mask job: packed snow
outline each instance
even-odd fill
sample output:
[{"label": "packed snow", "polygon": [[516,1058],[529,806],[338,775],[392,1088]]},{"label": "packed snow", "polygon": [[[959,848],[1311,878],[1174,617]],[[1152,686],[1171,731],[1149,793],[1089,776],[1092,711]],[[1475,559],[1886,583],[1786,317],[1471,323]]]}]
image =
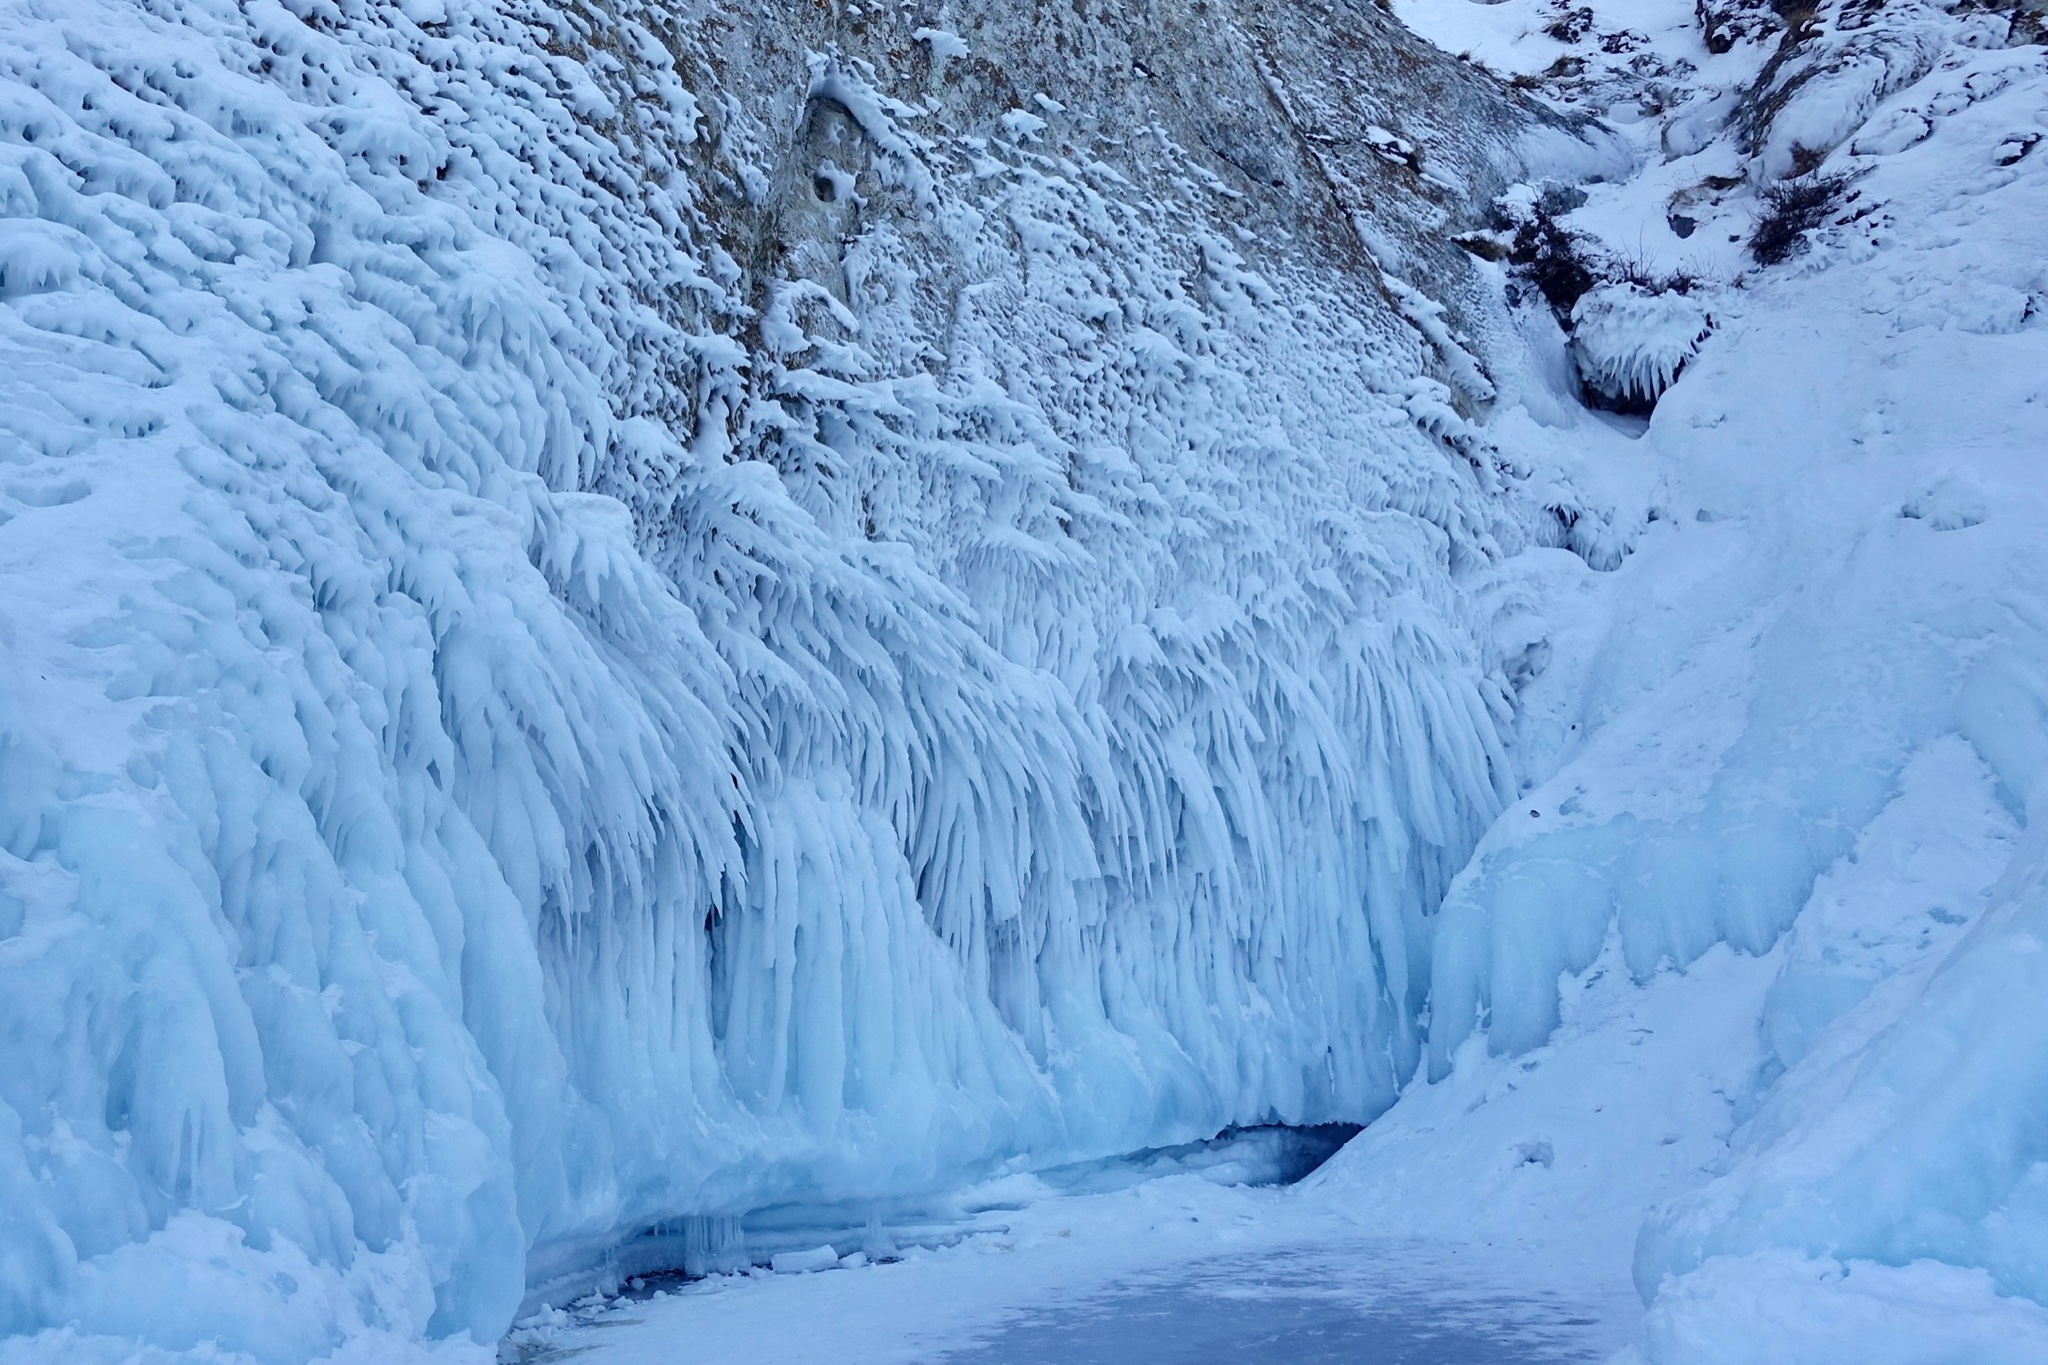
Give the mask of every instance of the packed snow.
[{"label": "packed snow", "polygon": [[[1402,47],[1377,9],[1231,7],[1194,78],[1235,123],[1118,123],[1043,72],[1082,61],[1121,100],[1165,63],[1098,18],[1035,47],[997,6],[833,7],[834,33],[731,37],[704,7],[348,0],[22,0],[0,12],[0,1105],[0,1362],[669,1359],[677,1342],[771,1359],[1022,1359],[1036,1322],[1226,1291],[1364,1319],[1406,1303],[1547,1357],[1633,1364],[2048,1359],[2048,848],[2030,821],[2048,795],[2048,252],[2048,56],[2037,6],[1833,0],[1786,20],[1750,0],[1395,0],[1394,14],[1449,57]],[[1304,1181],[1306,1139],[1272,1126],[1368,1124]]]}]

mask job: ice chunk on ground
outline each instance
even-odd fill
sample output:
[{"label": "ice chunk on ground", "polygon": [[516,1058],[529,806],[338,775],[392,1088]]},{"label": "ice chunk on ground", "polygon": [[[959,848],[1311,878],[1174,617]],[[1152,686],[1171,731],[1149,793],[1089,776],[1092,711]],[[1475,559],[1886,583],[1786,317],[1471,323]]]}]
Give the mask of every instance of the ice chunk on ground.
[{"label": "ice chunk on ground", "polygon": [[1647,409],[1668,389],[1713,330],[1713,318],[1702,299],[1672,290],[1654,291],[1630,282],[1596,287],[1581,297],[1572,312],[1572,351],[1585,384],[1611,405]]},{"label": "ice chunk on ground", "polygon": [[809,1249],[777,1253],[772,1258],[772,1269],[779,1274],[797,1274],[814,1272],[838,1267],[840,1259],[838,1253],[828,1244]]}]

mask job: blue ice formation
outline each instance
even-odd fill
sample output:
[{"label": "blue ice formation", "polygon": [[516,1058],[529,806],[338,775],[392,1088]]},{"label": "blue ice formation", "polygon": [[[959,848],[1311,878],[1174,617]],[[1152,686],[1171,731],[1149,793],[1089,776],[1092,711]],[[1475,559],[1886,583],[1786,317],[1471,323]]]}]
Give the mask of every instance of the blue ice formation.
[{"label": "blue ice formation", "polygon": [[[789,187],[741,153],[765,125],[689,89],[664,35],[626,16],[448,0],[20,0],[0,12],[0,1152],[0,1331],[91,1359],[128,1341],[301,1361],[353,1340],[392,1360],[428,1337],[496,1341],[532,1281],[589,1264],[616,1240],[661,1219],[940,1188],[1014,1158],[1045,1165],[1206,1136],[1231,1123],[1362,1118],[1386,1104],[1420,1061],[1433,905],[1513,786],[1506,683],[1465,580],[1560,521],[1465,425],[1422,336],[1370,294],[1301,265],[1262,271],[1195,212],[1144,203],[1113,167],[984,139],[972,165],[915,131],[920,110],[880,94],[860,64],[814,55],[799,137],[840,157],[780,225],[787,261],[736,261],[713,202],[774,205]],[[836,289],[806,256],[856,194],[910,206],[854,236]],[[914,265],[965,261],[936,315]]]}]

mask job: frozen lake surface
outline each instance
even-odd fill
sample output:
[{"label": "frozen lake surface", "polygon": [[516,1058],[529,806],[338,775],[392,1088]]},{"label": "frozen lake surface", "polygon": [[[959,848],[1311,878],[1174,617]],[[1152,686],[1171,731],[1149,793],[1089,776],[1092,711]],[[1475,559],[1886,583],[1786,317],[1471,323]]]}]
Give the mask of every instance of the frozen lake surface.
[{"label": "frozen lake surface", "polygon": [[1613,1331],[1585,1306],[1545,1294],[1476,1288],[1456,1289],[1434,1281],[1435,1266],[1419,1284],[1407,1267],[1376,1257],[1363,1260],[1320,1248],[1198,1264],[1130,1281],[1085,1299],[1027,1312],[975,1344],[940,1356],[945,1365],[1164,1365],[1224,1360],[1285,1362],[1289,1365],[1541,1365],[1602,1359],[1613,1348]]}]

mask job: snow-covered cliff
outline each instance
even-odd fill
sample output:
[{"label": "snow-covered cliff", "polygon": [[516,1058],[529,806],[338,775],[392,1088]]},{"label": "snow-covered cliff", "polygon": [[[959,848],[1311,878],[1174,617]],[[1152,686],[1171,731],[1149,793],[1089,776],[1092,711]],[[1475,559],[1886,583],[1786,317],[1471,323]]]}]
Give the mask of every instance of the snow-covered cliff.
[{"label": "snow-covered cliff", "polygon": [[1097,1156],[1249,1122],[1370,1118],[1419,1063],[1435,902],[1515,783],[1510,688],[1478,588],[1505,554],[1551,543],[1611,564],[1619,545],[1570,489],[1497,451],[1470,420],[1523,365],[1506,313],[1451,241],[1508,180],[1618,166],[1612,144],[1514,99],[1364,4],[855,6],[355,0],[22,0],[0,12],[0,1183],[0,1334],[48,1331],[23,1349],[120,1358],[126,1341],[284,1362],[345,1348],[390,1360],[424,1337],[495,1341],[531,1282],[580,1268],[647,1226],[788,1202],[879,1198],[941,1187],[997,1164]]}]

